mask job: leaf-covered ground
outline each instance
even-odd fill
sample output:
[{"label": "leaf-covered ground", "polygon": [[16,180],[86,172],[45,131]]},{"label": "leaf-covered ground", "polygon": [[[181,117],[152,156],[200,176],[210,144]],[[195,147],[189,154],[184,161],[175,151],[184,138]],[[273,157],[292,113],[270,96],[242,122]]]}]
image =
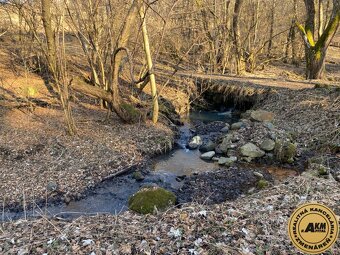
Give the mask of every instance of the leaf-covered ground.
[{"label": "leaf-covered ground", "polygon": [[[316,201],[331,207],[339,216],[340,212],[340,188],[338,183],[332,180],[306,177],[296,177],[287,180],[283,183],[249,196],[242,197],[233,202],[228,202],[217,205],[207,206],[200,204],[185,204],[180,208],[173,208],[162,214],[143,216],[128,212],[117,216],[107,215],[100,215],[92,217],[82,217],[70,222],[44,218],[32,221],[21,220],[16,222],[3,224],[0,229],[0,254],[145,254],[240,254],[244,255],[259,254],[273,254],[277,255],[300,254],[291,244],[287,232],[287,223],[290,215],[297,206],[308,201]],[[330,251],[324,254],[340,254],[340,244],[338,241]]]},{"label": "leaf-covered ground", "polygon": [[74,113],[79,135],[75,137],[68,136],[64,128],[62,111],[55,109],[38,108],[32,111],[0,108],[0,168],[1,183],[0,190],[0,203],[7,208],[11,207],[26,208],[38,203],[43,203],[62,199],[67,200],[81,197],[86,190],[92,187],[104,179],[137,165],[142,165],[152,155],[163,152],[172,146],[173,134],[170,129],[161,124],[155,126],[151,123],[132,125],[124,125],[114,116],[108,121],[104,122],[106,115],[105,110],[91,109],[84,109],[80,107],[74,109]]}]

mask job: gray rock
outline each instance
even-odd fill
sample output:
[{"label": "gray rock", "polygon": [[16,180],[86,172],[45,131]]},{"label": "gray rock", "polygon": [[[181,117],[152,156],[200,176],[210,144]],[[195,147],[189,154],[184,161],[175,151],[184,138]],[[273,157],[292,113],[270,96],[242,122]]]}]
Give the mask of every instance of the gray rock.
[{"label": "gray rock", "polygon": [[236,162],[237,161],[237,157],[231,157],[227,158],[225,157],[221,157],[218,162],[218,164],[222,165],[226,165],[229,166]]},{"label": "gray rock", "polygon": [[215,151],[211,151],[204,153],[199,157],[202,159],[207,160],[211,160],[215,155]]},{"label": "gray rock", "polygon": [[261,122],[272,122],[272,121],[274,118],[274,114],[271,112],[262,110],[259,110],[251,112],[250,116],[251,120]]},{"label": "gray rock", "polygon": [[264,178],[263,174],[262,174],[258,172],[255,171],[253,172],[254,176],[255,176],[260,179],[263,179]]},{"label": "gray rock", "polygon": [[216,147],[217,146],[216,143],[215,143],[210,140],[207,141],[207,142],[202,145],[199,149],[201,152],[206,152],[213,151]]},{"label": "gray rock", "polygon": [[214,157],[213,156],[212,161],[215,161],[217,162],[221,159],[219,157]]},{"label": "gray rock", "polygon": [[265,152],[263,151],[254,144],[252,143],[247,143],[240,148],[240,152],[242,156],[248,157],[255,158],[263,157],[265,154]]},{"label": "gray rock", "polygon": [[220,165],[223,165],[227,163],[228,159],[229,158],[224,157],[220,157],[218,161],[219,166]]},{"label": "gray rock", "polygon": [[245,127],[245,124],[242,122],[235,122],[237,123],[233,123],[231,126],[231,130],[237,130],[243,127]]},{"label": "gray rock", "polygon": [[232,143],[229,139],[228,137],[225,137],[220,145],[218,145],[218,149],[222,152],[220,153],[227,153],[228,149],[230,149],[230,146]]},{"label": "gray rock", "polygon": [[229,126],[230,125],[226,126],[219,131],[223,133],[228,133],[229,131]]},{"label": "gray rock", "polygon": [[228,133],[229,131],[230,126],[227,122],[225,125],[225,127],[224,127],[219,131],[223,133]]},{"label": "gray rock", "polygon": [[274,130],[275,127],[274,126],[271,122],[267,122],[263,123],[264,126],[270,130]]},{"label": "gray rock", "polygon": [[274,150],[275,146],[275,141],[271,139],[265,139],[265,141],[264,139],[260,145],[260,148],[265,151],[269,151],[267,152]]},{"label": "gray rock", "polygon": [[201,137],[199,136],[195,136],[189,141],[188,146],[188,148],[191,149],[196,149],[200,146],[201,146],[203,142]]}]

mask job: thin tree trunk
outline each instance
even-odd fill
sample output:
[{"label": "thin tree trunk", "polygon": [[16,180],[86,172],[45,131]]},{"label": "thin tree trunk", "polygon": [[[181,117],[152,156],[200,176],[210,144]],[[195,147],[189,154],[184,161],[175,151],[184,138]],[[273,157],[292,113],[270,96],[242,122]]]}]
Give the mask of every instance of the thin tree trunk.
[{"label": "thin tree trunk", "polygon": [[275,23],[275,12],[276,4],[276,0],[272,0],[271,12],[270,19],[270,31],[268,44],[268,48],[267,55],[270,56],[271,54],[272,47],[273,43],[274,27]]},{"label": "thin tree trunk", "polygon": [[153,71],[153,65],[150,48],[146,21],[146,9],[144,3],[141,3],[141,5],[139,11],[142,23],[142,30],[144,45],[144,47],[146,59],[148,66],[149,77],[153,102],[153,108],[152,119],[153,123],[157,123],[158,119],[159,109],[158,101],[157,88],[156,84],[155,75]]},{"label": "thin tree trunk", "polygon": [[241,47],[240,29],[239,26],[239,20],[241,8],[242,8],[243,0],[236,0],[234,8],[233,22],[233,36],[235,49],[236,67],[236,71],[238,75],[244,73],[245,69],[245,64],[243,55],[243,51]]},{"label": "thin tree trunk", "polygon": [[52,28],[51,7],[51,0],[41,0],[42,6],[42,16],[43,26],[45,31],[47,46],[47,53],[48,67],[51,73],[55,73],[56,71],[56,51],[54,33]]}]

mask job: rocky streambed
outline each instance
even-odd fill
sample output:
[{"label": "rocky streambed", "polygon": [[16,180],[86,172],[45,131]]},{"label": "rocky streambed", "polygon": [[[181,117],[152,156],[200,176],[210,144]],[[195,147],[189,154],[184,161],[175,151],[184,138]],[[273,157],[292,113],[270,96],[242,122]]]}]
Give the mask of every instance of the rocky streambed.
[{"label": "rocky streambed", "polygon": [[[171,192],[169,203],[163,206],[174,205],[172,197],[175,196],[177,205],[188,202],[196,202],[204,204],[213,204],[235,199],[240,196],[256,192],[288,177],[297,175],[301,167],[300,160],[302,156],[301,150],[294,142],[294,136],[271,124],[275,114],[265,111],[248,111],[239,117],[229,112],[195,112],[185,124],[178,128],[178,136],[176,140],[176,148],[168,154],[155,158],[150,165],[142,169],[134,169],[125,174],[104,182],[93,189],[85,198],[67,203],[50,205],[21,212],[4,211],[2,215],[2,221],[14,219],[44,215],[62,218],[73,218],[82,215],[91,215],[104,213],[117,214],[128,209],[130,198],[130,205],[137,205],[132,199],[138,196],[138,207],[145,209],[146,204],[150,202],[148,196],[152,196],[149,212],[155,209],[161,209],[154,206],[153,202],[160,193],[160,200],[168,198],[165,191]],[[328,169],[316,163],[311,163],[314,175],[321,175],[326,178],[332,178]],[[139,193],[145,191],[148,195],[144,198]]]}]

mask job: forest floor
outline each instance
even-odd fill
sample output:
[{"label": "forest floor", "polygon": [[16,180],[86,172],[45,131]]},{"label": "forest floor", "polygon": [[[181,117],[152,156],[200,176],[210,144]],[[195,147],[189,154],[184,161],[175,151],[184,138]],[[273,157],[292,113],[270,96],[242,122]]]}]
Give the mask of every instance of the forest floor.
[{"label": "forest floor", "polygon": [[[317,201],[330,207],[340,216],[340,184],[333,179],[323,179],[305,176],[299,176],[287,179],[260,192],[216,205],[208,205],[191,203],[154,215],[143,216],[128,212],[115,216],[110,215],[86,216],[70,221],[46,218],[2,223],[0,227],[0,254],[6,254],[207,254],[298,254],[291,244],[285,227],[290,215],[297,206],[306,201]],[[66,135],[62,112],[50,95],[43,82],[39,77],[25,72],[14,73],[5,68],[8,63],[0,62],[1,73],[0,102],[17,99],[24,100],[31,96],[49,103],[48,107],[32,107],[17,108],[0,106],[0,170],[1,176],[0,199],[4,209],[11,208],[20,208],[49,201],[77,199],[84,195],[85,191],[105,179],[129,168],[141,166],[155,154],[162,153],[170,148],[173,140],[173,131],[164,124],[153,125],[149,122],[132,125],[122,124],[117,117],[111,116],[109,120],[105,120],[106,111],[92,106],[88,103],[80,103],[74,107],[74,115],[78,128],[79,136],[72,138]],[[306,84],[297,90],[288,88],[273,94],[254,107],[271,111],[275,114],[273,124],[294,134],[300,147],[315,155],[324,157],[333,170],[340,173],[340,155],[333,147],[339,146],[340,92],[338,87],[329,87],[314,89],[314,85],[296,80],[296,84]],[[340,254],[340,243],[337,242],[328,254]],[[286,84],[278,78],[281,84]]]}]

